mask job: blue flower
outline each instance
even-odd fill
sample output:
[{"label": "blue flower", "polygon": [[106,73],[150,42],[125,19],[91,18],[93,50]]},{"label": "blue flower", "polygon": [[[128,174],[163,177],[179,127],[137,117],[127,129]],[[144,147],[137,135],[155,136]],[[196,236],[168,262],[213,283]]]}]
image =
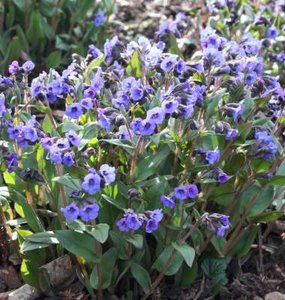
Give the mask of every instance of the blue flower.
[{"label": "blue flower", "polygon": [[142,126],[142,121],[144,121],[140,118],[136,118],[132,120],[130,124],[130,127],[132,131],[136,134],[140,134],[140,130]]},{"label": "blue flower", "polygon": [[187,186],[183,185],[183,186],[176,187],[174,190],[174,197],[180,201],[184,201],[188,197],[188,193]]},{"label": "blue flower", "polygon": [[26,61],[22,66],[22,68],[25,73],[29,73],[34,69],[35,65],[32,61]]},{"label": "blue flower", "polygon": [[129,231],[129,229],[128,224],[126,218],[122,218],[116,222],[116,224],[120,231],[123,232]]},{"label": "blue flower", "polygon": [[82,108],[80,104],[81,103],[74,103],[72,104],[67,106],[65,113],[68,116],[73,119],[78,119],[83,113]]},{"label": "blue flower", "polygon": [[105,17],[104,12],[102,9],[99,9],[97,13],[93,19],[93,22],[96,27],[98,27],[102,25],[105,21]]},{"label": "blue flower", "polygon": [[0,95],[0,118],[2,118],[5,114],[7,110],[5,104],[5,97],[2,95]]},{"label": "blue flower", "polygon": [[94,59],[96,59],[104,55],[103,54],[97,47],[94,47],[96,46],[92,44],[88,46],[89,51],[91,55],[92,55]]},{"label": "blue flower", "polygon": [[157,230],[159,226],[159,222],[155,219],[151,219],[153,218],[149,219],[148,219],[146,223],[145,230],[147,233],[151,233],[156,230]]},{"label": "blue flower", "polygon": [[33,142],[37,141],[38,138],[37,131],[34,127],[32,127],[25,125],[27,126],[23,126],[23,134],[25,139],[29,141]]},{"label": "blue flower", "polygon": [[187,196],[191,199],[192,199],[196,198],[199,193],[199,192],[198,188],[196,184],[189,184],[187,187]]},{"label": "blue flower", "polygon": [[116,177],[116,172],[115,168],[110,166],[106,164],[101,165],[99,172],[103,176],[104,180],[107,185],[114,182]]},{"label": "blue flower", "polygon": [[5,164],[9,173],[13,172],[14,170],[18,165],[18,154],[14,152],[13,152],[11,153],[10,153],[4,157],[5,161]]},{"label": "blue flower", "polygon": [[98,217],[99,207],[97,203],[89,203],[86,205],[84,205],[84,207],[80,209],[79,214],[80,218],[84,221],[87,222],[91,220],[95,220]]},{"label": "blue flower", "polygon": [[267,37],[270,39],[275,39],[277,37],[278,31],[276,27],[277,26],[273,26],[269,27],[269,28],[267,32]]},{"label": "blue flower", "polygon": [[76,220],[79,216],[80,211],[78,207],[75,203],[72,203],[70,204],[64,208],[61,208],[61,211],[66,219],[72,220]]},{"label": "blue flower", "polygon": [[139,132],[142,135],[148,135],[146,136],[153,134],[156,128],[156,124],[146,119],[147,120],[143,120],[140,125]]},{"label": "blue flower", "polygon": [[171,114],[175,112],[175,111],[178,107],[178,101],[174,100],[166,100],[168,101],[163,101],[162,103],[162,107],[165,113],[167,114]]},{"label": "blue flower", "polygon": [[89,110],[93,108],[94,108],[94,103],[93,99],[92,99],[88,97],[87,98],[83,98],[80,102],[81,107],[86,110],[88,111]]},{"label": "blue flower", "polygon": [[238,134],[238,130],[236,129],[232,129],[232,128],[228,130],[225,136],[226,141],[227,140],[231,140],[235,138]]},{"label": "blue flower", "polygon": [[167,57],[161,62],[160,66],[162,70],[166,73],[167,73],[171,72],[174,68],[177,62],[177,56],[175,55],[170,55]]},{"label": "blue flower", "polygon": [[76,133],[74,130],[70,130],[70,131],[66,133],[66,137],[71,144],[72,145],[76,147],[78,147],[80,145],[81,139]]},{"label": "blue flower", "polygon": [[130,93],[133,100],[134,101],[136,102],[141,100],[144,96],[144,91],[141,85],[137,84],[132,87],[131,86]]},{"label": "blue flower", "polygon": [[100,191],[101,187],[101,179],[99,175],[95,173],[90,173],[84,177],[84,180],[82,184],[81,185],[82,189],[86,192],[91,195],[93,195],[99,191]]},{"label": "blue flower", "polygon": [[116,98],[114,98],[112,99],[112,103],[116,108],[120,109],[121,106],[124,106],[126,110],[127,109],[128,109],[130,105],[130,100],[129,96],[125,93],[121,91],[117,93]]},{"label": "blue flower", "polygon": [[164,206],[165,207],[173,208],[175,206],[175,202],[174,201],[171,197],[163,195],[161,195],[160,200],[161,202]]},{"label": "blue flower", "polygon": [[67,166],[69,167],[73,166],[75,162],[73,158],[74,154],[71,152],[66,152],[62,157],[62,163]]},{"label": "blue flower", "polygon": [[245,75],[245,79],[244,80],[247,85],[251,85],[255,82],[257,78],[257,74],[254,72],[250,72]]},{"label": "blue flower", "polygon": [[125,216],[126,222],[128,226],[128,229],[131,230],[138,230],[142,225],[142,221],[140,220],[139,219],[137,214],[133,213],[127,213]]},{"label": "blue flower", "polygon": [[155,108],[148,110],[147,115],[147,119],[151,122],[155,124],[162,124],[164,120],[165,116],[165,112],[163,108],[159,107],[155,107]]},{"label": "blue flower", "polygon": [[14,60],[9,66],[8,70],[11,75],[13,75],[17,74],[17,73],[19,70],[19,65],[18,61]]},{"label": "blue flower", "polygon": [[209,164],[213,164],[219,161],[220,159],[220,151],[218,150],[208,150],[210,151],[206,151],[205,155],[205,159]]}]

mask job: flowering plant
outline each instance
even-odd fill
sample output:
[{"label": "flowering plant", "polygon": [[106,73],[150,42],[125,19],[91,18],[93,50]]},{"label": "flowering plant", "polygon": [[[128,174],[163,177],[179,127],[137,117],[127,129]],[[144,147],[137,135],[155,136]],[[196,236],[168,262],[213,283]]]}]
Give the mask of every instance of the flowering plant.
[{"label": "flowering plant", "polygon": [[[134,286],[133,298],[143,295],[144,300],[154,292],[165,276],[173,276],[177,284],[190,284],[202,272],[212,280],[213,294],[227,283],[226,268],[233,257],[247,255],[261,224],[277,219],[283,212],[274,210],[273,200],[284,195],[285,171],[282,147],[278,139],[283,113],[284,91],[277,78],[268,74],[269,67],[260,55],[263,45],[249,33],[237,40],[229,40],[209,26],[201,34],[199,48],[189,60],[183,59],[174,43],[188,23],[186,15],[180,14],[175,19],[159,27],[154,43],[143,37],[126,45],[116,37],[105,42],[103,51],[90,44],[87,57],[73,56],[73,63],[60,73],[52,69],[29,81],[29,75],[35,65],[28,61],[21,66],[16,61],[9,66],[10,77],[1,77],[2,91],[0,102],[1,134],[1,167],[3,171],[3,180],[1,189],[2,215],[4,219],[20,216],[11,226],[18,237],[23,255],[22,272],[24,279],[31,284],[47,290],[37,275],[37,267],[45,261],[48,247],[53,249],[53,257],[61,254],[64,249],[77,257],[77,274],[91,294],[98,290],[98,298],[102,299],[104,290],[124,295]],[[63,115],[54,114],[49,105],[61,101],[66,107]],[[269,113],[271,99],[279,99],[274,120]],[[31,253],[39,253],[38,259],[31,260]]]}]

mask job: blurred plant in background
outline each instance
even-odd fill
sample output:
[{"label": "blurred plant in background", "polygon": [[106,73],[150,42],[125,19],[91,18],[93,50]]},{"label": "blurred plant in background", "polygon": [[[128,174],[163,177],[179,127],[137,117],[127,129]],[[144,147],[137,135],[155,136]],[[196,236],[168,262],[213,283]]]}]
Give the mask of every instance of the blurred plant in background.
[{"label": "blurred plant in background", "polygon": [[72,53],[77,53],[82,55],[86,54],[87,45],[96,42],[97,45],[101,45],[106,38],[106,29],[109,15],[114,11],[114,0],[108,0],[98,1],[90,0],[5,0],[0,2],[0,69],[2,73],[7,70],[8,64],[13,60],[24,59],[22,60],[32,59],[36,64],[38,69],[42,69],[66,64],[70,58]]}]

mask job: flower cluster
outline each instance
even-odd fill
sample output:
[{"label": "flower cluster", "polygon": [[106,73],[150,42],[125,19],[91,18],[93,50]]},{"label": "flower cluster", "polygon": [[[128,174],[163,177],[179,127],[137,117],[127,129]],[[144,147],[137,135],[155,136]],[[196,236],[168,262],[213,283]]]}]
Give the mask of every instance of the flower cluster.
[{"label": "flower cluster", "polygon": [[65,138],[61,138],[53,137],[53,138],[46,136],[41,139],[41,143],[43,148],[47,151],[50,159],[53,163],[66,165],[66,166],[70,167],[74,165],[75,163],[74,156],[75,158],[75,153],[73,149],[74,148],[79,146],[81,141],[80,137],[77,135],[75,131],[71,130],[65,134]]},{"label": "flower cluster", "polygon": [[210,215],[208,214],[202,217],[202,221],[207,227],[209,231],[215,234],[219,237],[223,237],[228,229],[230,228],[230,225],[229,216],[215,213]]},{"label": "flower cluster", "polygon": [[115,181],[116,173],[115,168],[108,165],[107,164],[103,164],[100,168],[98,173],[94,168],[89,169],[88,175],[85,176],[81,185],[82,189],[87,193],[90,195],[93,195],[98,192],[106,185],[108,185]]},{"label": "flower cluster", "polygon": [[188,184],[181,185],[175,188],[172,194],[167,196],[166,195],[162,195],[160,198],[161,203],[166,207],[173,208],[175,205],[175,199],[177,199],[179,201],[184,201],[187,199],[191,199],[191,200],[197,197],[199,193],[199,191],[197,185],[193,183],[194,184],[190,184],[186,183]]},{"label": "flower cluster", "polygon": [[87,222],[96,219],[98,215],[99,209],[99,205],[95,202],[90,200],[78,203],[73,202],[64,208],[61,209],[62,212],[66,219],[71,220],[77,220],[79,217],[83,221]]},{"label": "flower cluster", "polygon": [[267,132],[265,130],[261,130],[256,132],[254,137],[256,142],[253,147],[252,151],[252,155],[256,157],[262,158],[266,160],[274,158],[276,154],[278,149],[276,144],[273,140],[272,136]]},{"label": "flower cluster", "polygon": [[135,230],[139,230],[143,225],[147,233],[151,233],[156,230],[158,229],[160,221],[162,220],[163,216],[162,209],[156,209],[152,211],[146,211],[143,213],[137,214],[131,209],[126,210],[126,211],[121,219],[117,221],[117,225],[120,231],[125,232]]}]

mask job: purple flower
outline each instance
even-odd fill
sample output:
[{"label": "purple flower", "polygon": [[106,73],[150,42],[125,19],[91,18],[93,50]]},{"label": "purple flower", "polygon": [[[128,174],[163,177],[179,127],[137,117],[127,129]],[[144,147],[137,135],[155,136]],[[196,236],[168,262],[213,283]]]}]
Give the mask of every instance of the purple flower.
[{"label": "purple flower", "polygon": [[98,27],[102,25],[104,23],[105,19],[104,11],[101,9],[99,9],[97,13],[93,19],[93,22],[96,27]]},{"label": "purple flower", "polygon": [[64,154],[62,158],[62,163],[67,166],[69,167],[73,166],[75,162],[73,158],[73,153],[71,152],[68,152],[64,153]]},{"label": "purple flower", "polygon": [[88,204],[84,206],[84,207],[80,209],[79,215],[82,220],[86,222],[91,221],[89,220],[94,220],[98,217],[99,207],[97,203],[88,203]]},{"label": "purple flower", "polygon": [[161,63],[160,66],[162,70],[166,73],[167,73],[171,72],[174,68],[176,64],[177,60],[177,56],[175,55],[170,55],[164,59]]},{"label": "purple flower", "polygon": [[179,59],[179,60],[176,65],[175,68],[175,69],[178,74],[182,74],[186,68],[186,64],[184,60],[183,59]]},{"label": "purple flower", "polygon": [[61,162],[62,164],[62,152],[58,150],[59,149],[55,146],[57,145],[53,145],[50,149],[49,151],[50,155],[50,158],[52,162],[60,164]]},{"label": "purple flower", "polygon": [[132,87],[131,86],[130,93],[133,100],[134,101],[136,102],[141,100],[142,99],[144,95],[144,91],[141,85],[137,84]]},{"label": "purple flower", "polygon": [[285,60],[285,53],[283,52],[278,54],[277,53],[276,59],[280,62],[284,62]]},{"label": "purple flower", "polygon": [[212,172],[212,174],[213,178],[217,180],[220,184],[222,184],[226,183],[229,179],[230,177],[224,172],[220,169],[219,168],[215,168]]},{"label": "purple flower", "polygon": [[86,97],[88,98],[83,98],[80,102],[81,107],[86,110],[88,111],[89,110],[93,108],[94,107],[94,103],[93,99]]},{"label": "purple flower", "polygon": [[147,233],[151,233],[156,230],[157,230],[159,226],[159,222],[155,219],[151,219],[153,218],[149,219],[148,219],[145,226],[145,230]]},{"label": "purple flower", "polygon": [[83,113],[82,108],[80,104],[81,103],[74,103],[72,104],[67,106],[65,113],[68,116],[73,119],[78,119]]},{"label": "purple flower", "polygon": [[75,131],[71,130],[70,131],[66,133],[66,137],[71,144],[76,147],[78,147],[80,144],[81,140],[79,136],[77,135]]},{"label": "purple flower", "polygon": [[220,151],[218,150],[212,150],[207,151],[205,155],[205,159],[209,164],[213,164],[219,161],[220,159]]},{"label": "purple flower", "polygon": [[101,179],[99,175],[95,173],[90,173],[84,177],[84,180],[82,184],[81,185],[82,189],[86,192],[91,195],[93,195],[99,191],[100,191],[101,187]]},{"label": "purple flower", "polygon": [[14,60],[9,66],[8,70],[11,75],[13,75],[17,74],[17,73],[19,70],[19,65],[18,61]]},{"label": "purple flower", "polygon": [[10,153],[6,156],[4,157],[5,161],[5,164],[9,173],[13,172],[14,170],[18,165],[18,154],[14,152]]},{"label": "purple flower", "polygon": [[161,195],[160,200],[164,206],[165,207],[173,208],[175,205],[175,204],[174,200],[170,197],[163,195]]},{"label": "purple flower", "polygon": [[0,118],[2,118],[5,114],[7,110],[6,111],[5,102],[5,97],[2,95],[0,95]]},{"label": "purple flower", "polygon": [[64,208],[61,208],[61,211],[66,219],[72,220],[76,220],[79,216],[80,211],[76,204],[74,203],[72,203],[70,204]]},{"label": "purple flower", "polygon": [[107,185],[115,181],[116,176],[116,172],[115,168],[108,165],[106,164],[101,165],[99,172],[103,176],[104,180]]},{"label": "purple flower", "polygon": [[123,219],[118,220],[116,223],[117,226],[121,232],[124,232],[129,231],[128,223],[127,222],[126,218],[121,218]]},{"label": "purple flower", "polygon": [[156,128],[156,127],[155,123],[152,122],[146,119],[147,120],[143,120],[140,125],[139,132],[142,135],[149,135],[153,134]]},{"label": "purple flower", "polygon": [[116,108],[120,109],[121,106],[124,106],[127,110],[130,105],[130,99],[128,95],[121,91],[117,93],[116,98],[114,98],[112,99],[112,103]]},{"label": "purple flower", "polygon": [[39,81],[35,79],[32,81],[31,88],[31,93],[33,97],[37,97],[39,96],[43,89],[43,84]]},{"label": "purple flower", "polygon": [[162,103],[162,107],[165,113],[167,114],[171,114],[175,112],[175,111],[178,107],[178,101],[174,100],[170,100],[166,101],[163,101]]},{"label": "purple flower", "polygon": [[196,198],[199,193],[199,192],[198,188],[196,184],[189,184],[187,187],[187,196],[191,199],[192,199]]},{"label": "purple flower", "polygon": [[122,81],[122,90],[125,92],[129,91],[133,86],[137,84],[136,79],[133,77],[128,77]]},{"label": "purple flower", "polygon": [[98,112],[99,120],[98,120],[101,127],[104,128],[108,133],[111,129],[111,119],[107,117],[104,113],[104,110],[98,110]]},{"label": "purple flower", "polygon": [[34,127],[32,127],[25,125],[27,126],[23,126],[23,134],[25,139],[32,142],[36,142],[38,138],[37,131]]},{"label": "purple flower", "polygon": [[100,57],[104,55],[103,54],[97,47],[94,46],[96,45],[91,44],[93,45],[89,45],[88,47],[90,54],[94,57],[92,58],[96,59]]},{"label": "purple flower", "polygon": [[140,118],[136,118],[132,120],[130,124],[130,127],[132,131],[136,134],[140,134],[140,129],[142,125],[142,121],[144,121]]},{"label": "purple flower", "polygon": [[70,145],[68,139],[64,138],[61,138],[57,140],[54,146],[56,150],[57,149],[59,151],[65,151],[70,149]]},{"label": "purple flower", "polygon": [[29,73],[34,69],[35,65],[32,61],[26,61],[22,66],[22,68],[25,73]]},{"label": "purple flower", "polygon": [[238,130],[236,129],[229,129],[225,136],[226,141],[227,140],[231,140],[235,138],[238,134]]},{"label": "purple flower", "polygon": [[142,222],[139,219],[137,214],[133,213],[129,213],[125,215],[126,220],[128,227],[129,230],[137,230],[142,226]]},{"label": "purple flower", "polygon": [[187,186],[183,185],[183,186],[176,187],[174,190],[174,197],[180,201],[184,201],[188,197],[188,193]]},{"label": "purple flower", "polygon": [[163,214],[162,209],[156,209],[152,211],[150,211],[149,215],[151,219],[155,219],[158,223],[159,222],[163,219]]},{"label": "purple flower", "polygon": [[253,146],[252,154],[258,157],[261,157],[265,159],[271,159],[276,155],[278,148],[276,144],[274,142],[272,137],[264,130],[255,133],[255,139],[257,143]]},{"label": "purple flower", "polygon": [[155,107],[155,108],[148,110],[147,115],[147,119],[151,122],[155,124],[162,124],[164,120],[165,116],[165,114],[164,109],[159,107]]},{"label": "purple flower", "polygon": [[246,74],[244,80],[247,85],[251,85],[255,82],[257,78],[257,74],[254,72],[250,72]]},{"label": "purple flower", "polygon": [[222,66],[225,64],[225,60],[222,52],[214,48],[207,48],[203,50],[203,59],[205,68],[208,69],[212,67],[213,66],[221,67]]},{"label": "purple flower", "polygon": [[275,39],[278,33],[277,28],[275,26],[271,26],[271,28],[270,26],[267,32],[267,37],[270,39]]}]

